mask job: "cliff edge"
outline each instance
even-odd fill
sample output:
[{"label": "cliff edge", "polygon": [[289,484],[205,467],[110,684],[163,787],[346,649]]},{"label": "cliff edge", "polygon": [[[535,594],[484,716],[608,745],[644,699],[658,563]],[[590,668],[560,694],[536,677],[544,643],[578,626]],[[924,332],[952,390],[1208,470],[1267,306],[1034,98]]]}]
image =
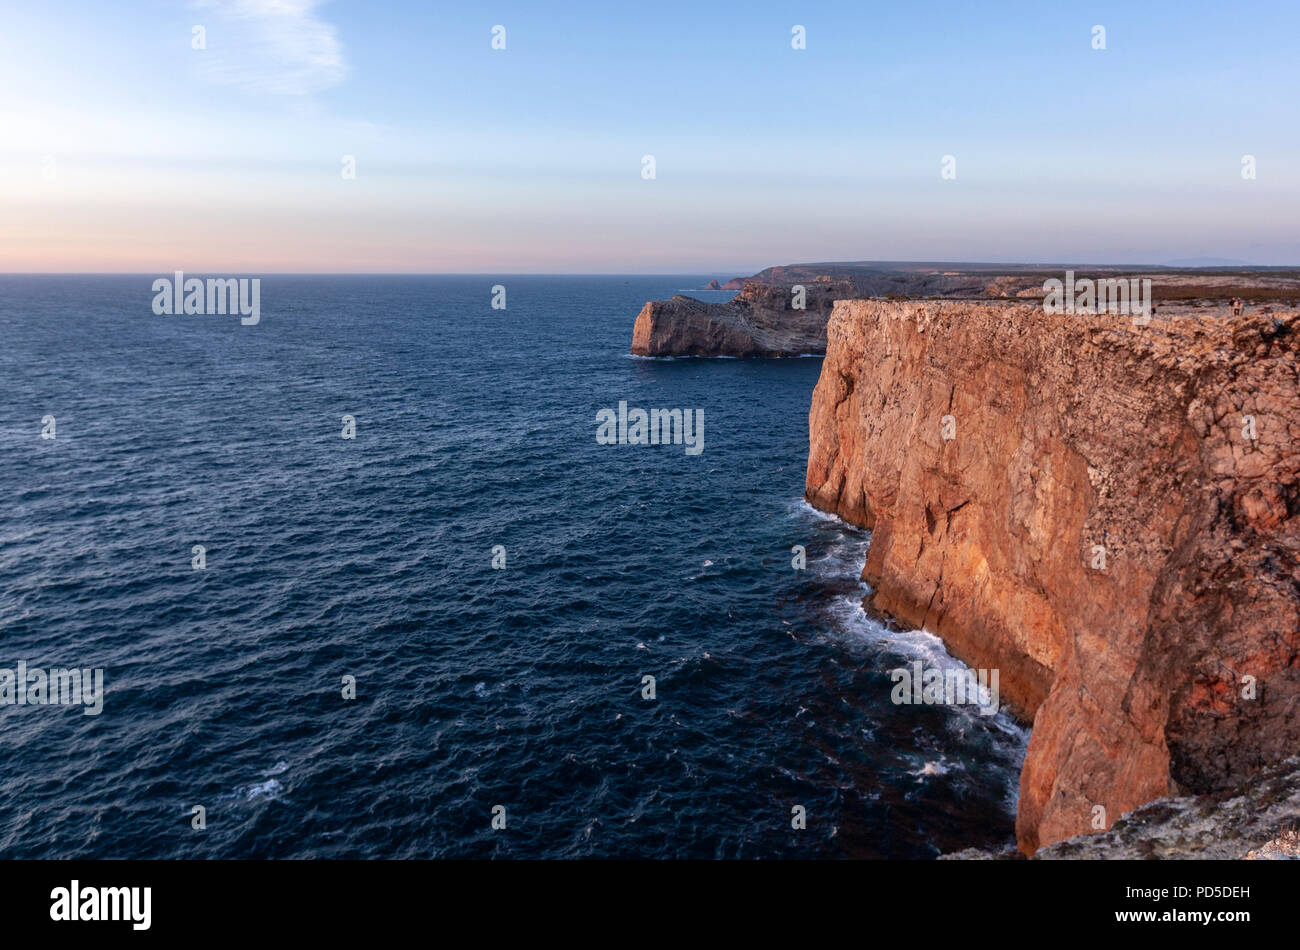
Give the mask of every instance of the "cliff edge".
[{"label": "cliff edge", "polygon": [[1300,313],[1237,316],[1166,307],[1145,327],[1112,315],[1046,315],[1040,306],[997,302],[852,300],[837,302],[829,320],[826,358],[812,400],[806,496],[813,505],[873,531],[863,578],[872,585],[871,608],[937,634],[970,666],[1000,669],[1003,701],[1035,725],[1021,778],[1017,839],[1024,853],[1097,829],[1159,797],[1219,792],[1296,752],[1300,741]]}]

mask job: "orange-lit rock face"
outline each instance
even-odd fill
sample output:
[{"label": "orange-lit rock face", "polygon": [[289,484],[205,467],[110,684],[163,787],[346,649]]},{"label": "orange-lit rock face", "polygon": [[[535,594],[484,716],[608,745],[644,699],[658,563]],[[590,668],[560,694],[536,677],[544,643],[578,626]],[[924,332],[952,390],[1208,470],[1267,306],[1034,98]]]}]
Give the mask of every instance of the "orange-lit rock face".
[{"label": "orange-lit rock face", "polygon": [[1018,839],[1025,852],[1091,830],[1100,804],[1105,827],[1126,811],[1162,795],[1224,788],[1300,748],[1300,316],[1164,316],[1141,329],[1120,316],[1046,315],[1039,306],[992,303],[837,301],[829,323],[827,354],[811,406],[807,496],[814,505],[874,530],[864,576],[874,587],[873,608],[942,636],[956,655],[975,667],[1000,668],[1003,700],[1035,724],[1021,783]]}]

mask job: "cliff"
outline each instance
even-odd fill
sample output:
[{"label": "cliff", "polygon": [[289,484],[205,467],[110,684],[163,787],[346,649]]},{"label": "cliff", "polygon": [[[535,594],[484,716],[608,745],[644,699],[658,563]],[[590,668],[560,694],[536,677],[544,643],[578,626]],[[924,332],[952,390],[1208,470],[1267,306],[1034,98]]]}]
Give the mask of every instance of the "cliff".
[{"label": "cliff", "polygon": [[1041,307],[1017,303],[855,300],[836,303],[829,322],[827,355],[812,401],[806,493],[810,503],[874,531],[862,577],[873,587],[872,609],[942,636],[952,652],[972,666],[1000,669],[1003,701],[1035,724],[1021,778],[1017,839],[1024,853],[1085,833],[1161,796],[1220,792],[1300,748],[1300,316],[1255,314],[1237,318],[1162,305],[1159,318],[1141,329],[1122,316],[1045,315]]},{"label": "cliff", "polygon": [[827,322],[835,297],[852,296],[852,287],[839,282],[810,282],[805,286],[804,309],[794,309],[795,295],[791,288],[751,283],[727,303],[706,303],[679,294],[667,301],[647,301],[636,320],[633,333],[632,353],[645,356],[700,356],[779,357],[825,352]]}]

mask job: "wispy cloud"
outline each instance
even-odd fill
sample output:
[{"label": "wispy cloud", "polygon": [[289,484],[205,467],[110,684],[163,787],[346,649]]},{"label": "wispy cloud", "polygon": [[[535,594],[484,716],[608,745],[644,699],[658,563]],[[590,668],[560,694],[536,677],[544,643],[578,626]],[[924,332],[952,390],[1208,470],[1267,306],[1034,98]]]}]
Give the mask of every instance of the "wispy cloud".
[{"label": "wispy cloud", "polygon": [[334,26],[318,18],[315,11],[321,0],[200,0],[193,5],[208,19],[205,23],[207,46],[199,66],[203,76],[213,82],[238,86],[252,92],[301,97],[333,87],[347,78],[348,67]]}]

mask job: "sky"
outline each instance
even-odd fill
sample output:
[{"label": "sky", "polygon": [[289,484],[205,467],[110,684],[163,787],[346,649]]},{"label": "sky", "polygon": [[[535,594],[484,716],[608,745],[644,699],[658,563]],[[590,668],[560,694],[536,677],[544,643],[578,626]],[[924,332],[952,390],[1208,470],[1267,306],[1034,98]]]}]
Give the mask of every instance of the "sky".
[{"label": "sky", "polygon": [[[0,272],[674,273],[743,276],[770,265],[814,261],[884,260],[1150,264],[1199,259],[1300,265],[1300,2],[1091,2],[706,3],[431,3],[342,0],[99,0],[95,2],[0,0]],[[504,27],[504,49],[493,49],[494,27]],[[1253,156],[1254,178],[1243,177],[1243,156]],[[806,48],[794,49],[794,27],[802,26]]]}]

